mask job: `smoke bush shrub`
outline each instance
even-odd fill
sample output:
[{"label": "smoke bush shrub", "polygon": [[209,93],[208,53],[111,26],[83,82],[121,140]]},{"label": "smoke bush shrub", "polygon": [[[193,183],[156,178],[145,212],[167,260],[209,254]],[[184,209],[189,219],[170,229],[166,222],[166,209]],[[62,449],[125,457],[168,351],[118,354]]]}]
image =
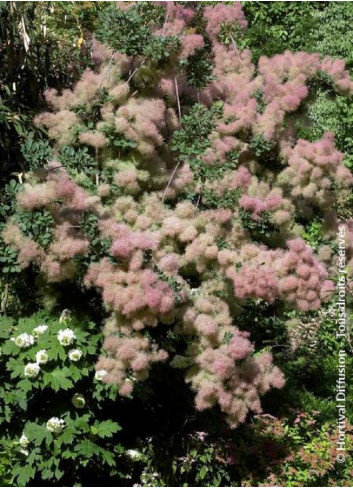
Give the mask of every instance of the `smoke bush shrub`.
[{"label": "smoke bush shrub", "polygon": [[[95,40],[91,51],[95,69],[87,69],[73,90],[48,90],[45,95],[50,110],[36,117],[36,124],[45,127],[53,144],[54,158],[40,170],[28,174],[23,190],[18,194],[16,216],[9,220],[2,236],[6,243],[17,250],[20,267],[33,267],[46,283],[83,281],[85,286],[99,289],[108,315],[104,328],[104,351],[96,365],[97,372],[105,371],[104,382],[116,384],[122,396],[130,395],[137,383],[146,379],[154,363],[168,361],[173,367],[185,370],[185,378],[196,394],[196,408],[203,411],[218,404],[232,428],[245,421],[248,411],[261,412],[260,396],[273,387],[283,388],[284,378],[269,352],[257,351],[249,332],[239,330],[235,322],[248,298],[303,311],[317,310],[334,289],[325,266],[302,238],[305,225],[314,213],[327,222],[328,233],[333,233],[337,217],[331,212],[339,194],[348,196],[353,180],[329,132],[314,143],[298,138],[294,122],[311,94],[311,89],[325,77],[335,94],[351,96],[353,84],[342,61],[301,52],[261,57],[256,67],[248,50],[239,50],[231,31],[232,43],[222,43],[228,28],[237,23],[240,30],[247,27],[239,3],[190,8],[171,2],[150,6],[123,4],[112,7],[119,22],[99,31],[100,39],[113,43],[111,48]],[[43,241],[41,230],[29,232],[19,224],[27,214],[46,216],[50,239]],[[150,22],[149,8],[162,12],[157,22]],[[162,339],[168,336],[175,340],[175,347]]]}]

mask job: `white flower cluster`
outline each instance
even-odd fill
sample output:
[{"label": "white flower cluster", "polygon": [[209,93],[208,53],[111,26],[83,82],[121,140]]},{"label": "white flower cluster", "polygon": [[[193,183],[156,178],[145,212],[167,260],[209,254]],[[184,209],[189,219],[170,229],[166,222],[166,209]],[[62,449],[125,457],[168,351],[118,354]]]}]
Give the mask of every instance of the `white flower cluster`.
[{"label": "white flower cluster", "polygon": [[19,451],[26,456],[30,455],[29,454],[29,451],[26,449],[29,444],[29,441],[25,434],[23,433],[19,440],[19,444],[21,448],[20,449]]},{"label": "white flower cluster", "polygon": [[145,471],[143,471],[141,475],[141,480],[142,484],[137,486],[144,487],[158,487],[159,485],[157,479],[160,478],[160,474],[156,472],[155,472],[151,474]]},{"label": "white flower cluster", "polygon": [[40,371],[40,367],[38,363],[28,363],[24,368],[24,374],[26,377],[33,378],[37,377]]},{"label": "white flower cluster", "polygon": [[99,370],[95,372],[95,379],[100,381],[104,378],[107,373],[107,371],[103,369],[101,370]]},{"label": "white flower cluster", "polygon": [[46,429],[50,432],[57,434],[59,434],[65,427],[65,422],[64,420],[57,417],[53,417],[49,419],[46,424]]},{"label": "white flower cluster", "polygon": [[[48,330],[48,325],[42,324],[33,329],[33,334],[24,333],[12,339],[18,347],[24,348],[34,344],[37,338]],[[48,352],[44,349],[40,349],[35,356],[35,363],[28,363],[24,368],[24,375],[29,378],[33,378],[37,377],[40,371],[40,365],[47,363],[49,359]],[[75,341],[76,337],[74,331],[69,328],[59,330],[57,336],[58,340],[61,345],[66,346],[70,345]],[[68,356],[71,361],[75,362],[79,361],[82,356],[82,351],[79,349],[73,349],[69,351]]]},{"label": "white flower cluster", "polygon": [[21,334],[13,339],[13,340],[17,346],[18,346],[21,348],[26,348],[33,345],[35,341],[35,340],[34,336],[27,333],[23,333]]},{"label": "white flower cluster", "polygon": [[140,452],[136,450],[130,449],[125,452],[125,454],[132,460],[140,460],[144,458],[144,455]]},{"label": "white flower cluster", "polygon": [[82,351],[79,349],[73,349],[68,352],[68,356],[71,361],[75,362],[79,361],[82,356]]},{"label": "white flower cluster", "polygon": [[48,326],[43,324],[34,328],[32,332],[34,336],[35,335],[37,337],[43,334],[48,330]]},{"label": "white flower cluster", "polygon": [[29,442],[29,441],[25,434],[23,433],[19,440],[19,443],[22,448],[26,448],[28,446]]},{"label": "white flower cluster", "polygon": [[64,346],[68,346],[72,344],[75,341],[76,337],[73,330],[69,328],[65,328],[67,329],[59,330],[57,337],[59,341],[60,344]]},{"label": "white flower cluster", "polygon": [[26,348],[33,345],[38,337],[43,334],[47,331],[48,327],[48,326],[43,324],[34,328],[32,332],[34,334],[23,333],[14,338],[10,338],[15,344],[21,348]]},{"label": "white flower cluster", "polygon": [[33,378],[37,377],[40,371],[40,364],[44,364],[47,363],[49,358],[46,350],[42,349],[37,352],[35,358],[36,358],[36,362],[31,363],[31,362],[27,364],[24,368],[24,374],[26,377]]},{"label": "white flower cluster", "polygon": [[47,363],[48,359],[48,355],[45,349],[41,349],[43,350],[39,350],[36,354],[36,363],[39,364],[43,364]]}]

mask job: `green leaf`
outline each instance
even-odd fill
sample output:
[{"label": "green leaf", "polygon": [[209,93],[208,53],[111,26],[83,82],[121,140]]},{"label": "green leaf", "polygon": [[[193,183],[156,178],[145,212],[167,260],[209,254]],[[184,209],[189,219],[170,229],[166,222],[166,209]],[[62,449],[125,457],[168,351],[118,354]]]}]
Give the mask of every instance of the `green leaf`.
[{"label": "green leaf", "polygon": [[73,387],[73,382],[68,378],[70,375],[70,370],[66,367],[62,369],[57,369],[52,372],[48,372],[44,374],[43,379],[45,384],[52,388],[56,392],[60,390],[67,390]]},{"label": "green leaf", "polygon": [[91,429],[92,433],[95,434],[101,438],[103,438],[112,437],[114,433],[116,433],[121,430],[121,428],[118,423],[114,422],[110,420],[100,422],[96,421]]},{"label": "green leaf", "polygon": [[25,427],[24,431],[30,442],[32,442],[37,446],[38,446],[43,442],[44,438],[48,444],[52,441],[53,437],[51,433],[47,431],[46,427],[43,425],[38,424],[34,423],[28,423]]},{"label": "green leaf", "polygon": [[58,438],[57,441],[60,443],[64,443],[68,444],[72,443],[73,439],[74,439],[74,435],[76,431],[75,429],[71,427],[67,427],[63,432]]},{"label": "green leaf", "polygon": [[34,477],[35,473],[34,467],[29,465],[25,465],[22,469],[18,477],[17,478],[17,482],[18,486],[23,487],[25,487],[30,480]]},{"label": "green leaf", "polygon": [[79,443],[76,446],[74,450],[80,454],[86,457],[91,457],[99,452],[100,448],[98,445],[88,440],[84,440]]},{"label": "green leaf", "polygon": [[208,470],[206,466],[202,466],[199,472],[199,479],[203,480],[206,475]]},{"label": "green leaf", "polygon": [[41,472],[41,476],[43,480],[51,479],[53,477],[54,473],[52,469],[48,467]]},{"label": "green leaf", "polygon": [[105,463],[107,463],[110,467],[114,466],[116,462],[115,461],[113,454],[107,450],[101,449],[101,455]]}]

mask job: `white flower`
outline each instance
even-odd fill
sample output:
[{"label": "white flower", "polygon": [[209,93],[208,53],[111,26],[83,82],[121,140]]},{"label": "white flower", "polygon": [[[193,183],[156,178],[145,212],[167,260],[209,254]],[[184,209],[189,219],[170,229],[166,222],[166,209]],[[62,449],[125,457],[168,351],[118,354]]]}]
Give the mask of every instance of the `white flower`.
[{"label": "white flower", "polygon": [[21,448],[20,451],[20,453],[25,454],[23,455],[27,456],[29,455],[29,451],[25,449]]},{"label": "white flower", "polygon": [[99,370],[95,372],[95,379],[100,381],[101,380],[104,378],[107,373],[107,371],[103,369],[101,370]]},{"label": "white flower", "polygon": [[83,395],[78,393],[75,393],[72,398],[71,400],[73,405],[77,408],[79,408],[79,409],[84,407],[86,402],[85,403],[85,399]]},{"label": "white flower", "polygon": [[46,429],[50,432],[56,433],[57,434],[61,432],[65,427],[65,422],[64,420],[57,417],[53,417],[49,419],[46,424]]},{"label": "white flower", "polygon": [[44,325],[40,325],[34,328],[32,332],[36,337],[43,334],[48,330],[48,326],[43,324]]},{"label": "white flower", "polygon": [[48,355],[45,349],[41,349],[43,350],[39,350],[36,354],[36,363],[39,364],[43,364],[47,363],[48,359]]},{"label": "white flower", "polygon": [[76,338],[75,334],[74,333],[70,328],[67,328],[63,330],[58,331],[57,337],[59,341],[60,344],[64,346],[67,346],[72,344]]},{"label": "white flower", "polygon": [[29,363],[25,366],[24,371],[24,375],[28,377],[33,378],[37,377],[40,371],[40,367],[38,363]]},{"label": "white flower", "polygon": [[25,434],[23,433],[19,440],[19,442],[20,446],[24,448],[28,446],[29,442],[29,441]]},{"label": "white flower", "polygon": [[71,361],[75,362],[79,361],[82,356],[82,351],[79,349],[73,349],[68,352],[68,356]]},{"label": "white flower", "polygon": [[25,348],[30,346],[34,344],[35,339],[34,336],[31,335],[27,333],[23,333],[16,337],[14,341],[16,345],[22,348]]},{"label": "white flower", "polygon": [[142,458],[143,456],[143,454],[136,450],[130,449],[125,452],[127,456],[133,460],[138,460]]}]

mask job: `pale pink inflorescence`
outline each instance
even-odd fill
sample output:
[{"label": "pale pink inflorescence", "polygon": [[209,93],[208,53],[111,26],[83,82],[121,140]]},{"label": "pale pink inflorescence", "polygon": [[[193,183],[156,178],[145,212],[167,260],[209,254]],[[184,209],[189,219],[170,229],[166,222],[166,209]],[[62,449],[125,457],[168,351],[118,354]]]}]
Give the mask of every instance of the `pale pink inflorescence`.
[{"label": "pale pink inflorescence", "polygon": [[226,5],[222,3],[218,3],[213,6],[207,6],[205,9],[205,16],[207,20],[207,25],[206,30],[211,38],[215,38],[219,35],[222,25],[226,23],[231,24],[236,23],[243,28],[247,27],[247,22],[244,16],[240,2],[233,2],[233,5]]},{"label": "pale pink inflorescence", "polygon": [[350,171],[342,164],[343,154],[336,150],[334,146],[334,138],[332,133],[326,133],[321,140],[311,143],[302,139],[298,140],[294,148],[288,150],[288,167],[283,170],[278,176],[278,183],[284,188],[289,190],[293,200],[300,200],[310,206],[315,205],[323,209],[328,208],[335,202],[335,192],[332,190],[333,182],[343,191],[351,186],[353,182],[353,177]]}]

